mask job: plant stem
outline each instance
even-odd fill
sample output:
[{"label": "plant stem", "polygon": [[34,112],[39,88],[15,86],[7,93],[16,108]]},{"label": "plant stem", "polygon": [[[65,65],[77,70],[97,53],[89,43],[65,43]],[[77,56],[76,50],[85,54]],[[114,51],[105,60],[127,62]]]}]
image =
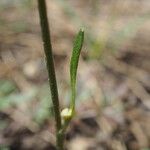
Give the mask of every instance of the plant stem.
[{"label": "plant stem", "polygon": [[43,40],[44,50],[46,57],[47,68],[48,72],[49,82],[51,94],[54,110],[56,125],[57,134],[56,139],[57,149],[59,150],[63,150],[63,147],[64,135],[59,132],[60,131],[62,126],[61,123],[61,119],[59,107],[59,103],[58,92],[56,80],[54,64],[53,59],[52,47],[51,42],[50,34],[49,25],[47,17],[46,3],[45,0],[38,0],[38,7],[40,20],[42,35]]}]

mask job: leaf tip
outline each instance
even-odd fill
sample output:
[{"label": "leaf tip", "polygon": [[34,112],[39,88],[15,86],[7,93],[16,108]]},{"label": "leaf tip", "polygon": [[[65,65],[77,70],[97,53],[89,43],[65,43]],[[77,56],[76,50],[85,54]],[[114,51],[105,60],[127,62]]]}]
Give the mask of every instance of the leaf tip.
[{"label": "leaf tip", "polygon": [[82,28],[84,27],[80,28],[80,32],[83,32],[84,34],[84,28]]}]

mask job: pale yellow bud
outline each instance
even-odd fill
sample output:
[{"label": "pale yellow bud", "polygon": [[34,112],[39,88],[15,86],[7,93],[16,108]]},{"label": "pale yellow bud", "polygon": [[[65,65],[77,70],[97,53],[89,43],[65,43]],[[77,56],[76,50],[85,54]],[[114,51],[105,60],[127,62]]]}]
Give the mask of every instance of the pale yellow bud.
[{"label": "pale yellow bud", "polygon": [[61,111],[61,115],[62,119],[67,120],[71,118],[72,116],[72,110],[68,108],[66,108]]}]

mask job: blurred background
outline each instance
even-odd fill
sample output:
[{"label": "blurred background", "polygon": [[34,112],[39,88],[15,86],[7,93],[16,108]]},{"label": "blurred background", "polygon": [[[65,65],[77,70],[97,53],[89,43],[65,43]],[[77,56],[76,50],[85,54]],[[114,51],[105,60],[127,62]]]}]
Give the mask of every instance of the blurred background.
[{"label": "blurred background", "polygon": [[[67,0],[47,0],[48,16],[50,25],[58,85],[61,108],[68,106],[70,98],[69,64],[73,40],[80,27],[84,27],[85,31],[85,40],[80,59],[78,71],[77,96],[76,107],[76,115],[72,121],[66,135],[66,146],[68,150],[150,150],[150,67],[150,0]],[[55,150],[55,132],[53,112],[48,83],[43,50],[36,0],[0,0],[0,150]]]}]

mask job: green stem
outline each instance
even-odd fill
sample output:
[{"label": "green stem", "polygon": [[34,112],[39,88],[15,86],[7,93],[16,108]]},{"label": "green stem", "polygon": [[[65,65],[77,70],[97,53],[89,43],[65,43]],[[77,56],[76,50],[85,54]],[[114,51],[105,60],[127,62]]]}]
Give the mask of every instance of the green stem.
[{"label": "green stem", "polygon": [[65,135],[63,131],[62,133],[61,129],[57,134],[57,142],[56,140],[57,144],[56,142],[57,148],[57,150],[64,150],[64,145]]},{"label": "green stem", "polygon": [[38,0],[38,7],[40,20],[42,35],[43,40],[44,50],[46,57],[47,68],[48,72],[49,82],[51,94],[54,110],[56,125],[57,134],[56,139],[57,149],[59,150],[63,150],[63,145],[64,135],[60,134],[59,131],[60,131],[62,126],[61,123],[61,119],[59,107],[59,102],[57,86],[55,72],[54,64],[53,59],[52,48],[50,34],[49,25],[47,17],[46,3],[45,0]]}]

